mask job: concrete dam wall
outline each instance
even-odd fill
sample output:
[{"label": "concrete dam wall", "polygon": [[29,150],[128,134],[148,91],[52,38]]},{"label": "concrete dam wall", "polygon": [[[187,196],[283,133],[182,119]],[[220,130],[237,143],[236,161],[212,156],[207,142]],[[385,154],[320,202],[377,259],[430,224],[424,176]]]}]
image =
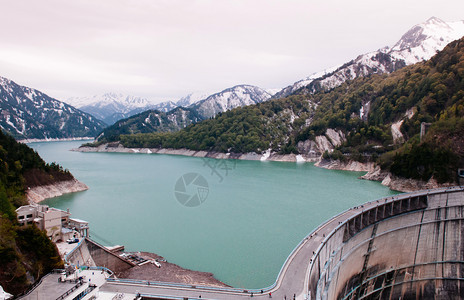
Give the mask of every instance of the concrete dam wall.
[{"label": "concrete dam wall", "polygon": [[90,267],[104,267],[109,269],[116,273],[122,272],[136,265],[132,263],[123,259],[111,252],[109,250],[88,238],[84,238],[79,244],[73,251],[68,254],[66,258],[67,262],[73,265],[80,266],[84,265]]},{"label": "concrete dam wall", "polygon": [[366,205],[366,208],[342,222],[321,244],[313,257],[307,273],[309,299],[464,299],[464,191],[461,187],[404,195],[380,200],[374,205]]}]

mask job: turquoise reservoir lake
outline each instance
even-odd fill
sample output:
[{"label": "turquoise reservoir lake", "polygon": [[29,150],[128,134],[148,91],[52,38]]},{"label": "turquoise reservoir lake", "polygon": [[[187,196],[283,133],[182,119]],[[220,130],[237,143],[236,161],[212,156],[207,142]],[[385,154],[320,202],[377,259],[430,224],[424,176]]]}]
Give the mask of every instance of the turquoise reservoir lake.
[{"label": "turquoise reservoir lake", "polygon": [[[234,287],[249,288],[261,288],[273,284],[283,263],[296,245],[310,232],[327,219],[353,206],[397,193],[375,182],[356,179],[364,173],[320,169],[309,163],[300,163],[218,160],[156,154],[84,153],[68,151],[79,146],[82,141],[29,143],[47,162],[57,162],[72,172],[75,177],[89,186],[90,190],[46,200],[44,204],[63,209],[69,208],[74,218],[84,219],[90,223],[91,237],[104,245],[124,245],[127,251],[148,251],[164,256],[167,260],[186,268],[214,273],[216,278]],[[177,200],[175,190],[188,195],[197,192],[188,181],[175,185],[183,175],[189,173],[201,175],[209,186],[200,189],[202,205],[194,207],[184,206]],[[179,191],[185,182],[187,189]]]}]

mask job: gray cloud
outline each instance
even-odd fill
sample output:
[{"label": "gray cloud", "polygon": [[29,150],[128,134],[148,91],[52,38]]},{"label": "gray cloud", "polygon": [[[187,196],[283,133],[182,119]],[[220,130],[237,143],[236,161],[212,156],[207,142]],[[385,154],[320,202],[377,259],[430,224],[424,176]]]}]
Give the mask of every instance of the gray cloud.
[{"label": "gray cloud", "polygon": [[450,21],[464,19],[460,12],[464,11],[464,1],[411,1],[399,0],[376,2],[364,0],[349,1],[335,0],[324,1],[302,0],[139,0],[62,1],[58,0],[0,1],[3,13],[0,19],[0,74],[24,85],[34,87],[61,99],[113,91],[148,97],[158,101],[178,98],[191,92],[200,90],[217,91],[237,84],[246,83],[268,88],[283,87],[312,73],[348,61],[360,54],[393,44],[412,26],[434,16]]}]

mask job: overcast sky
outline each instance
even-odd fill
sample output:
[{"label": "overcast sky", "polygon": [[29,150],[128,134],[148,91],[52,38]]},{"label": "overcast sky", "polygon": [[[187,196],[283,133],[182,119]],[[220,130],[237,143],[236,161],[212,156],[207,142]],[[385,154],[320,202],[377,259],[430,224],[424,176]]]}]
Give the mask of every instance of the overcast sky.
[{"label": "overcast sky", "polygon": [[21,84],[38,89],[60,100],[75,96],[87,96],[109,92],[117,92],[146,97],[154,101],[175,100],[194,91],[216,92],[238,84],[249,84],[267,88],[282,88],[313,73],[348,61],[361,54],[394,44],[409,28],[434,16],[447,21],[464,20],[464,0],[394,0],[390,1],[354,0],[176,0],[72,0],[0,0],[1,9],[0,28],[0,75]]}]

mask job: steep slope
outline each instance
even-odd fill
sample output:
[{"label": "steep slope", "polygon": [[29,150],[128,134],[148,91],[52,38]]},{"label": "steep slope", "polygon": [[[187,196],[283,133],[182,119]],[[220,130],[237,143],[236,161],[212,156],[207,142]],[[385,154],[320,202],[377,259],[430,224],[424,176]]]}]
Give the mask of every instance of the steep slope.
[{"label": "steep slope", "polygon": [[101,142],[106,141],[113,140],[122,134],[177,131],[189,125],[212,117],[219,113],[224,112],[237,107],[241,107],[262,102],[270,99],[271,95],[264,90],[258,87],[246,85],[239,85],[212,95],[203,100],[197,101],[201,96],[190,95],[179,100],[176,104],[187,104],[193,102],[190,106],[186,107],[179,106],[167,112],[156,110],[150,110],[140,114],[119,121],[102,132],[98,138]]},{"label": "steep slope", "polygon": [[188,107],[201,100],[205,99],[209,96],[204,93],[193,93],[181,98],[177,101],[166,101],[155,104],[145,98],[122,94],[120,93],[106,93],[102,95],[96,95],[89,97],[73,97],[65,101],[83,111],[88,113],[110,125],[114,124],[117,121],[128,118],[147,110],[155,110],[166,113],[180,106],[183,107]]},{"label": "steep slope", "polygon": [[0,77],[0,106],[1,110],[0,119],[0,128],[11,134],[18,139],[29,139],[33,138],[38,139],[61,138],[88,137],[94,136],[104,128],[105,124],[90,115],[62,102],[52,98],[37,90],[19,85],[8,79]]},{"label": "steep slope", "polygon": [[35,225],[18,226],[15,209],[21,205],[26,204],[25,192],[26,188],[39,184],[72,179],[73,177],[69,172],[63,171],[61,167],[55,164],[49,165],[42,160],[39,155],[26,145],[17,142],[11,137],[0,131],[0,179],[0,285],[10,293],[16,295],[23,291],[31,284],[55,268],[63,268],[63,263],[54,244],[50,241],[45,233],[40,231]]},{"label": "steep slope", "polygon": [[205,119],[212,117],[221,112],[224,112],[237,107],[241,107],[259,103],[266,101],[271,98],[271,94],[264,90],[258,87],[249,85],[238,85],[220,92],[212,95],[203,100],[189,106]]},{"label": "steep slope", "polygon": [[100,142],[108,142],[120,139],[120,135],[127,134],[131,134],[157,132],[165,132],[176,131],[186,127],[203,119],[193,110],[188,108],[178,107],[166,113],[156,110],[149,110],[135,115],[126,119],[120,120],[107,128],[97,137]]},{"label": "steep slope", "polygon": [[425,22],[415,26],[402,36],[400,40],[392,47],[387,47],[359,56],[355,59],[341,66],[331,68],[321,72],[316,73],[285,88],[272,97],[279,98],[287,96],[294,93],[303,88],[308,93],[312,93],[323,90],[329,90],[339,85],[348,80],[352,80],[358,77],[376,74],[390,73],[407,65],[411,65],[421,61],[428,60],[439,51],[443,49],[447,44],[464,36],[464,21],[452,22],[445,22],[435,17],[433,17]]}]

